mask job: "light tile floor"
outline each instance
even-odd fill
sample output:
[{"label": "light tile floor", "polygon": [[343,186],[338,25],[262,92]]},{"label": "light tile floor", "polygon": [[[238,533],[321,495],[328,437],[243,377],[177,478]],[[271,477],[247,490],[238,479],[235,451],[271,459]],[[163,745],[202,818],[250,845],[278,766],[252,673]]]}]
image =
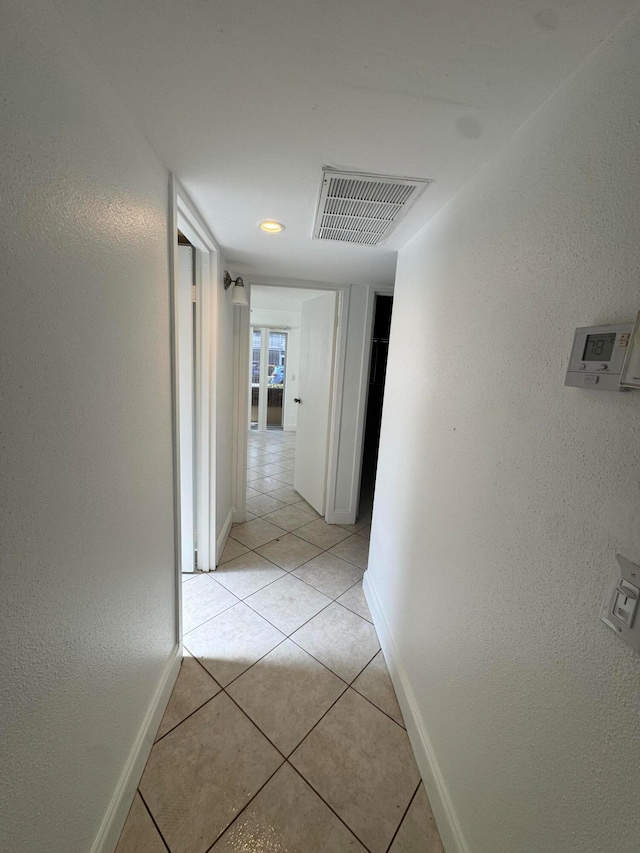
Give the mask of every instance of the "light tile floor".
[{"label": "light tile floor", "polygon": [[384,853],[444,853],[435,823],[413,756],[403,721],[362,589],[362,579],[368,556],[370,517],[364,513],[355,525],[328,525],[292,488],[295,436],[273,431],[266,434],[249,433],[248,522],[233,527],[216,573],[183,576],[183,595],[185,658],[115,853]]}]

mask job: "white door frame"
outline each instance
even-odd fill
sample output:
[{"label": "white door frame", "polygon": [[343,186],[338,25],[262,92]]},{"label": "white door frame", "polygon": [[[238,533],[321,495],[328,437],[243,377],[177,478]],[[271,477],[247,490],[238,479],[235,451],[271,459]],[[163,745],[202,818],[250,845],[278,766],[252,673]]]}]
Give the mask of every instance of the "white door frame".
[{"label": "white door frame", "polygon": [[178,639],[181,643],[181,548],[182,524],[193,524],[193,519],[183,519],[181,509],[179,442],[180,414],[178,404],[178,395],[181,371],[176,343],[176,308],[179,283],[178,266],[178,228],[195,247],[195,269],[197,302],[196,353],[196,381],[197,395],[196,425],[197,445],[195,449],[196,467],[198,472],[197,489],[198,568],[206,572],[214,568],[215,558],[215,521],[215,455],[210,451],[215,445],[215,388],[212,383],[217,333],[217,302],[214,289],[221,278],[221,258],[218,245],[200,215],[176,177],[170,173],[169,187],[170,209],[169,222],[171,323],[174,445],[174,487],[175,545],[178,592]]},{"label": "white door frame", "polygon": [[[351,285],[304,280],[279,280],[253,279],[248,282],[250,296],[251,285],[272,286],[337,292],[338,298],[336,336],[333,375],[327,479],[326,519],[330,524],[333,520],[331,510],[334,506],[337,479],[339,433],[341,420],[342,400],[346,359],[346,340],[349,310]],[[236,441],[234,452],[236,463],[235,467],[234,522],[241,523],[246,520],[246,468],[248,433],[248,419],[246,386],[250,368],[249,359],[250,312],[247,307],[237,312],[237,333],[238,347],[236,351],[237,366],[236,379],[236,402],[234,424],[234,434]]]},{"label": "white door frame", "polygon": [[179,420],[177,438],[179,447],[181,536],[181,572],[194,572],[196,563],[195,523],[197,502],[196,437],[195,433],[196,427],[195,405],[196,401],[196,329],[193,321],[198,319],[198,308],[195,295],[197,291],[196,272],[196,251],[193,246],[178,244],[179,278],[176,294],[174,326],[176,341],[176,355],[178,366],[177,407]]},{"label": "white door frame", "polygon": [[[240,523],[246,521],[246,478],[249,423],[249,393],[247,393],[247,380],[250,375],[251,350],[250,327],[250,306],[238,306],[234,312],[234,387],[233,432],[232,501],[233,523]],[[251,293],[250,283],[245,281],[249,301]]]}]

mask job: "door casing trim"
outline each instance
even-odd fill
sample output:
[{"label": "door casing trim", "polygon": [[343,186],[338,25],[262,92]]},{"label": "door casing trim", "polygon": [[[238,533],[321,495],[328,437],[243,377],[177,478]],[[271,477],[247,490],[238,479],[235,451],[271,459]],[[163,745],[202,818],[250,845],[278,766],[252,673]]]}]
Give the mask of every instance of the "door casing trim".
[{"label": "door casing trim", "polygon": [[177,641],[181,642],[182,629],[181,598],[181,526],[178,394],[179,370],[176,342],[176,313],[177,289],[179,285],[177,231],[182,231],[195,248],[196,290],[198,302],[196,340],[196,398],[197,443],[195,449],[195,464],[198,472],[197,489],[198,569],[206,572],[215,567],[216,548],[215,535],[215,453],[210,452],[215,446],[215,421],[216,389],[213,382],[217,336],[217,308],[216,287],[222,276],[220,249],[202,217],[175,175],[169,174],[169,241],[171,328],[174,477],[174,501],[177,601]]}]

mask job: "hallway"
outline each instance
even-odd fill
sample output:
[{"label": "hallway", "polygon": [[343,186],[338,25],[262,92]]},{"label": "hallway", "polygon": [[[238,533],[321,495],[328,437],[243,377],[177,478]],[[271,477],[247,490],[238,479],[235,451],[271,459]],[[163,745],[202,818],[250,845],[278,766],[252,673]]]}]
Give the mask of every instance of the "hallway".
[{"label": "hallway", "polygon": [[[426,847],[428,813],[377,643],[383,650],[446,853],[638,853],[640,785],[640,617],[612,611],[622,566],[640,565],[639,391],[606,363],[593,361],[582,388],[565,384],[569,367],[598,348],[575,349],[576,330],[615,326],[615,360],[636,363],[639,312],[640,248],[640,0],[443,2],[141,2],[86,0],[11,0],[2,7],[0,171],[2,279],[2,598],[0,850],[12,853],[114,853],[133,804],[119,853],[325,850],[414,851]],[[327,527],[292,490],[292,437],[268,432],[251,437],[250,519],[230,530],[243,514],[245,454],[237,435],[249,424],[252,320],[287,333],[290,358],[300,322],[258,315],[261,288],[339,292],[334,359]],[[338,527],[356,518],[372,318],[379,293],[394,295],[371,531]],[[196,248],[194,276],[180,276],[178,231]],[[305,456],[297,403],[283,417]],[[180,401],[195,384],[194,431]],[[270,358],[266,369],[285,367],[289,393],[298,371]],[[196,471],[192,513],[185,476],[187,467]],[[195,303],[195,349],[175,329],[192,327]],[[325,456],[314,442],[308,456],[323,469]],[[322,502],[298,479],[298,487],[320,511]],[[183,663],[182,590],[188,656]]]},{"label": "hallway", "polygon": [[412,853],[442,853],[442,848],[362,590],[362,577],[367,561],[369,516],[348,527],[327,525],[290,486],[295,436],[276,432],[249,435],[249,503],[256,517],[233,528],[216,574],[183,576],[183,597],[186,656],[116,853],[191,853],[249,851]]}]

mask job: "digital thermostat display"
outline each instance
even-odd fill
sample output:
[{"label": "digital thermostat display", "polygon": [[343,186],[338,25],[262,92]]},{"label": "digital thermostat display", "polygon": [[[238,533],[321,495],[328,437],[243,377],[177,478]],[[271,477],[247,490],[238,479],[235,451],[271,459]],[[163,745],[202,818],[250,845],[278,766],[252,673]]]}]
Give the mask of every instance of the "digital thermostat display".
[{"label": "digital thermostat display", "polygon": [[617,391],[630,389],[621,386],[620,381],[624,363],[632,332],[632,323],[579,328],[576,330],[565,381],[565,385],[588,389]]},{"label": "digital thermostat display", "polygon": [[616,333],[607,333],[605,334],[589,334],[586,338],[586,344],[582,358],[583,361],[591,361],[608,362],[611,358],[617,337]]}]

